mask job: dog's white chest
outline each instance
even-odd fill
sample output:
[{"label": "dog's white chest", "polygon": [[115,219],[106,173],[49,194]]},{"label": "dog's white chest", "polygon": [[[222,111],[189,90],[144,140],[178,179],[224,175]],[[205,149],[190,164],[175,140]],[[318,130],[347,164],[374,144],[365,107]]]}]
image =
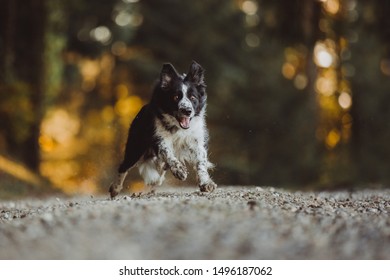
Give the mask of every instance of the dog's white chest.
[{"label": "dog's white chest", "polygon": [[173,133],[167,131],[157,120],[156,127],[156,133],[160,138],[169,148],[174,155],[176,157],[182,162],[186,161],[191,163],[194,159],[193,158],[200,145],[204,145],[205,131],[205,125],[204,118],[200,116],[192,118],[190,129],[180,129]]}]

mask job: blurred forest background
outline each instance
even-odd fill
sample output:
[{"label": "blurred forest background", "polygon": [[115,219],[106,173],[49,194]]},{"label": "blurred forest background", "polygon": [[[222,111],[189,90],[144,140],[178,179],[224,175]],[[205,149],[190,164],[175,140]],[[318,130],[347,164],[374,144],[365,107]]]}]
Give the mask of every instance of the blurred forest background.
[{"label": "blurred forest background", "polygon": [[[44,182],[68,193],[106,191],[122,158],[128,126],[142,105],[149,101],[153,84],[164,62],[172,62],[181,72],[186,72],[191,61],[196,59],[206,70],[206,82],[208,86],[208,121],[210,132],[210,159],[218,166],[212,175],[220,185],[262,185],[312,187],[386,186],[390,179],[390,1],[336,0],[219,0],[197,1],[160,0],[1,0],[0,8],[0,189],[21,193],[26,185],[39,189]],[[143,186],[135,170],[130,179],[135,189]]]}]

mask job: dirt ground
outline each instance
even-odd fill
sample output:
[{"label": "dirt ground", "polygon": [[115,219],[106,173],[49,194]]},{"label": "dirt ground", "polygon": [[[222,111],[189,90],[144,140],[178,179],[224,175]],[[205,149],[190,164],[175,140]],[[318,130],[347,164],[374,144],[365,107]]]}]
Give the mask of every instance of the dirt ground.
[{"label": "dirt ground", "polygon": [[160,188],[154,193],[132,196],[122,194],[112,201],[105,197],[85,197],[34,199],[15,201],[0,201],[0,259],[390,259],[390,189],[329,192],[295,192],[265,187],[220,187],[215,192],[208,194],[199,193],[196,188]]}]

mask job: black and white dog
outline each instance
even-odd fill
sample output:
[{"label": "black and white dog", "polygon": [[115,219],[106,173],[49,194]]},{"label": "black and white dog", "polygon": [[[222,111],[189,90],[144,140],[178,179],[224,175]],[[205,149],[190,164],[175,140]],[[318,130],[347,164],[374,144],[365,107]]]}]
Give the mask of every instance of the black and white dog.
[{"label": "black and white dog", "polygon": [[142,108],[130,126],[124,159],[118,170],[118,177],[115,182],[111,184],[109,191],[112,199],[123,189],[123,183],[128,172],[133,166],[137,166],[146,185],[153,187],[163,182],[166,170],[170,170],[175,177],[180,180],[186,180],[188,173],[185,163],[193,164],[197,174],[200,191],[205,192],[212,192],[217,186],[210,177],[208,171],[213,165],[209,162],[207,153],[208,133],[205,120],[206,102],[206,87],[204,79],[204,69],[193,61],[187,74],[180,75],[171,64],[164,64],[160,74],[160,79],[156,85],[150,102]]}]

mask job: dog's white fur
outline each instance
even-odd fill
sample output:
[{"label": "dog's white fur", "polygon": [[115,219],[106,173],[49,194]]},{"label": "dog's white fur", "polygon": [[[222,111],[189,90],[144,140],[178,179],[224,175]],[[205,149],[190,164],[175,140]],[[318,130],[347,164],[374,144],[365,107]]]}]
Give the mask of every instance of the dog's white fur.
[{"label": "dog's white fur", "polygon": [[[155,133],[163,140],[161,144],[166,151],[167,152],[166,157],[167,162],[171,162],[177,160],[182,164],[188,163],[194,166],[197,172],[200,185],[210,184],[211,180],[207,170],[214,166],[208,161],[207,152],[205,148],[205,143],[208,138],[205,121],[205,111],[203,110],[199,116],[192,117],[190,129],[184,130],[179,130],[173,134],[166,130],[164,126],[159,119],[156,119],[156,129]],[[144,161],[139,164],[140,175],[142,175],[146,183],[152,186],[161,184],[165,173],[163,169],[163,163],[158,162],[157,157],[150,160]],[[167,114],[163,115],[165,122],[168,123],[175,123],[177,122],[175,118]],[[187,171],[183,171],[184,180],[187,175]],[[178,164],[180,169],[180,164]]]}]

